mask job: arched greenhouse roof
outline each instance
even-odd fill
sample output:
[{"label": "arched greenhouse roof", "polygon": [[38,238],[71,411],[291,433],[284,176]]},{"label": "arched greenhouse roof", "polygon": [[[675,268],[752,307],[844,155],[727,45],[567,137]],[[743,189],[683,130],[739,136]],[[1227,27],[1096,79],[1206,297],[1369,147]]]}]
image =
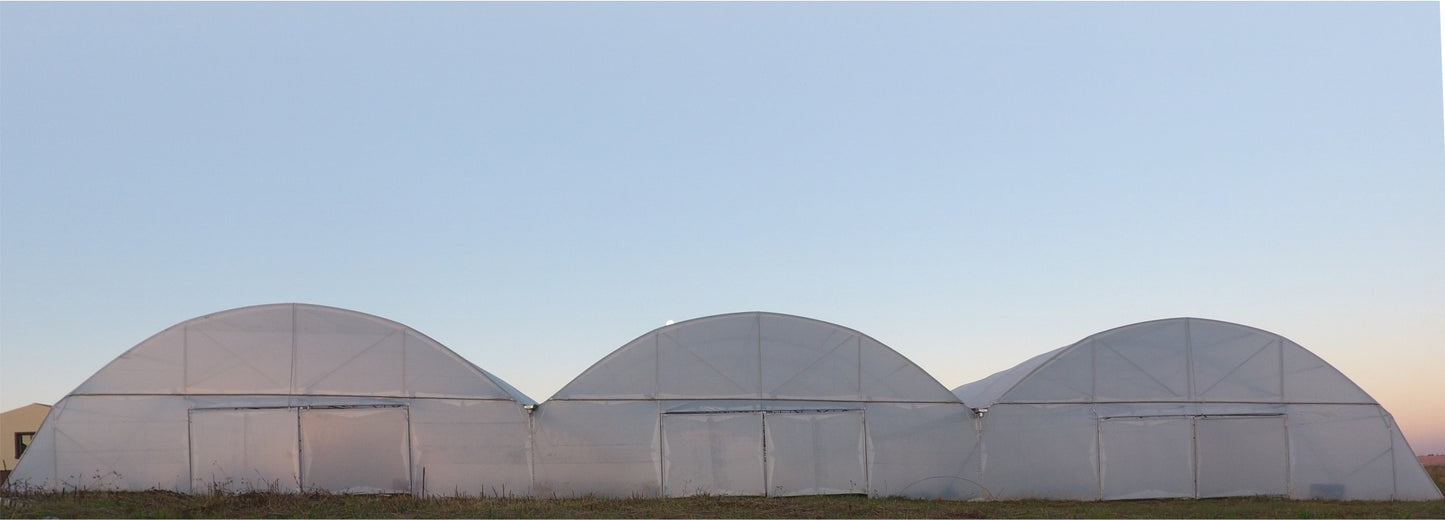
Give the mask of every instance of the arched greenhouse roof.
[{"label": "arched greenhouse roof", "polygon": [[761,312],[748,312],[699,318],[658,328],[632,341],[602,359],[559,391],[552,399],[585,400],[672,399],[762,399],[795,400],[943,402],[957,402],[956,398],[932,376],[892,349],[858,331],[821,321],[789,315]]},{"label": "arched greenhouse roof", "polygon": [[531,405],[534,401],[495,376],[479,368],[424,334],[391,320],[344,309],[307,304],[289,303],[244,307],[198,317],[170,327],[123,353],[74,390],[71,394],[204,395],[326,395],[380,397],[435,397],[512,400]]},{"label": "arched greenhouse roof", "polygon": [[1145,402],[1330,403],[1375,404],[1373,399],[1342,373],[1295,342],[1271,332],[1228,322],[1196,318],[1173,318],[1133,324],[1098,333],[1073,344],[1034,357],[1010,369],[956,388],[953,393],[971,406],[984,407],[999,403]]}]

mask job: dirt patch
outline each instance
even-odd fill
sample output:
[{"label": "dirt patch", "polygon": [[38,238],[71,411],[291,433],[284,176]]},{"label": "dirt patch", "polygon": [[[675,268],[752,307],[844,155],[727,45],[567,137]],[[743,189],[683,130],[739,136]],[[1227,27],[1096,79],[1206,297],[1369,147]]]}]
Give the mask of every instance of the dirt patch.
[{"label": "dirt patch", "polygon": [[1423,466],[1445,466],[1445,455],[1426,455],[1417,457]]}]

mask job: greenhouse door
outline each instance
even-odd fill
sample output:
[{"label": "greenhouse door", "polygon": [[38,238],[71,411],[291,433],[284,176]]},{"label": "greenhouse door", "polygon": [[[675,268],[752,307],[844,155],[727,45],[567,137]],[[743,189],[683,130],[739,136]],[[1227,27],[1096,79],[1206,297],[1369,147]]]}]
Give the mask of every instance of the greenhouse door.
[{"label": "greenhouse door", "polygon": [[1283,416],[1231,416],[1209,417],[1198,417],[1195,422],[1198,476],[1198,498],[1235,496],[1284,495],[1288,494],[1288,447]]},{"label": "greenhouse door", "polygon": [[1181,416],[1105,418],[1099,421],[1101,498],[1110,499],[1284,495],[1288,493],[1288,448],[1284,415]]},{"label": "greenhouse door", "polygon": [[1195,496],[1195,484],[1193,434],[1193,418],[1188,416],[1171,417],[1107,418],[1099,420],[1100,464],[1100,486],[1101,498],[1106,500]]},{"label": "greenhouse door", "polygon": [[806,411],[792,412],[770,412],[765,415],[766,436],[767,494],[773,496],[867,493],[869,489],[866,474],[866,447],[864,431],[864,415],[862,410]]},{"label": "greenhouse door", "polygon": [[675,413],[662,415],[662,468],[665,496],[678,497],[699,494],[730,495],[765,495],[763,451],[763,415],[759,412],[741,412],[737,413]]},{"label": "greenhouse door", "polygon": [[194,409],[189,414],[191,476],[192,492],[245,492],[254,491],[297,492],[300,488],[298,460],[297,411],[292,408],[272,409]]},{"label": "greenhouse door", "polygon": [[410,445],[407,408],[403,407],[304,408],[300,413],[301,475],[305,490],[323,490],[340,493],[407,493],[411,491],[410,468]]}]

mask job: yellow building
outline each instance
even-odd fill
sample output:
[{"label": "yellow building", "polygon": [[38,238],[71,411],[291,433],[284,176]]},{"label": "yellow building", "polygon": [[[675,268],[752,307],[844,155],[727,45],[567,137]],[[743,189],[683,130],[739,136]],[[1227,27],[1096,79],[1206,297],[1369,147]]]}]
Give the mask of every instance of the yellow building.
[{"label": "yellow building", "polygon": [[3,452],[3,459],[0,459],[0,470],[8,471],[14,469],[21,454],[43,422],[52,406],[34,403],[29,405],[3,412],[0,416],[0,452]]}]

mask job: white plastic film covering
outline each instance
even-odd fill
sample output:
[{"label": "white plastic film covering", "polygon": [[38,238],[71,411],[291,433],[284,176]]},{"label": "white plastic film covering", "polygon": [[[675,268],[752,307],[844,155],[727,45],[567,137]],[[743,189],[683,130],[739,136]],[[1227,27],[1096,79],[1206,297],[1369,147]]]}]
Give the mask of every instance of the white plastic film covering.
[{"label": "white plastic film covering", "polygon": [[246,394],[287,393],[291,390],[293,330],[292,306],[282,305],[244,308],[199,318],[184,324],[186,393],[214,394]]},{"label": "white plastic film covering", "polygon": [[328,309],[297,307],[296,312],[296,384],[298,393],[315,394],[368,395],[404,395],[403,366],[403,334],[400,328],[377,319],[361,319],[357,316],[336,314]]},{"label": "white plastic film covering", "polygon": [[1159,418],[1101,419],[1099,424],[1101,497],[1105,499],[1123,499],[1185,497],[1194,497],[1193,425],[1190,417],[1163,417]]},{"label": "white plastic film covering", "polygon": [[1190,396],[1187,347],[1187,322],[1183,320],[1163,320],[1129,327],[1129,331],[1096,337],[1093,343],[1094,357],[1095,401],[1166,401],[1187,400]]},{"label": "white plastic film covering", "polygon": [[1436,486],[1409,446],[1392,418],[1386,413],[1386,418],[1392,434],[1395,472],[1395,500],[1439,500],[1443,498],[1440,488]]},{"label": "white plastic film covering", "polygon": [[74,390],[73,394],[139,393],[172,394],[180,393],[184,390],[185,332],[183,327],[176,326],[159,333],[121,355],[94,374]]},{"label": "white plastic film covering", "polygon": [[62,416],[54,425],[56,476],[66,488],[139,491],[148,489],[189,490],[189,466],[186,427],[188,406],[182,396],[70,396]]},{"label": "white plastic film covering", "polygon": [[430,338],[389,320],[343,309],[301,304],[275,304],[234,309],[189,320],[157,334],[118,357],[76,389],[73,394],[241,395],[284,394],[315,395],[453,397],[516,400],[530,405],[533,401],[496,377],[481,370]]},{"label": "white plastic film covering", "polygon": [[1198,400],[1246,402],[1279,402],[1283,396],[1281,347],[1284,339],[1252,329],[1223,323],[1203,320],[1191,320],[1189,330],[1194,376],[1195,395]]},{"label": "white plastic film covering", "polygon": [[[1066,349],[1040,365],[1034,372],[1009,372],[1021,378],[1009,390],[1001,393],[1000,402],[1088,402],[1094,399],[1094,340],[1087,340]],[[972,407],[991,407],[992,402],[982,401],[964,401]]]},{"label": "white plastic film covering", "polygon": [[553,399],[654,399],[659,392],[658,385],[658,347],[659,337],[657,333],[652,333],[629,343],[590,367],[551,398]]},{"label": "white plastic film covering", "polygon": [[864,433],[864,413],[856,411],[826,413],[809,412],[795,413],[769,413],[765,416],[767,479],[767,493],[771,496],[784,496],[853,493],[866,493],[868,489],[866,470],[866,451]]},{"label": "white plastic film covering", "polygon": [[696,413],[662,415],[662,457],[665,495],[675,497],[703,494],[722,495],[762,495],[766,492],[764,476],[763,413],[756,412],[711,414]]},{"label": "white plastic film covering", "polygon": [[1298,345],[1272,333],[1235,324],[1204,319],[1180,318],[1134,324],[1094,335],[1072,345],[1035,357],[1013,368],[956,388],[954,393],[972,407],[986,407],[994,403],[1218,401],[1276,403],[1371,403],[1375,402],[1344,375]]},{"label": "white plastic film covering", "polygon": [[61,483],[55,472],[55,426],[71,398],[63,398],[52,407],[8,478],[0,483],[19,491],[54,491],[60,489]]},{"label": "white plastic film covering", "polygon": [[703,319],[684,327],[669,327],[656,332],[658,364],[657,381],[657,398],[684,398],[704,396],[724,398],[755,397],[759,395],[760,359],[757,346],[759,335],[756,320],[735,321]]},{"label": "white plastic film covering", "polygon": [[346,408],[302,410],[300,415],[302,476],[304,489],[349,493],[411,493],[410,470],[410,445],[406,408],[388,408]]},{"label": "white plastic film covering", "polygon": [[957,402],[957,398],[932,376],[907,358],[881,343],[866,336],[859,336],[860,347],[859,354],[861,395],[867,400],[876,401],[930,402]]},{"label": "white plastic film covering", "polygon": [[820,322],[775,315],[759,315],[764,397],[781,399],[802,398],[857,400],[861,398],[859,359],[860,335],[842,327],[820,326]]},{"label": "white plastic film covering", "polygon": [[524,496],[530,493],[531,475],[531,452],[529,422],[526,413],[518,403],[506,401],[478,401],[435,399],[419,399],[411,402],[409,409],[412,432],[412,479],[418,492],[428,496]]},{"label": "white plastic film covering", "polygon": [[1198,465],[1197,494],[1199,498],[1270,495],[1281,496],[1288,494],[1288,450],[1284,416],[1268,416],[1254,417],[1242,416],[1226,417],[1199,417],[1195,419],[1196,460]]},{"label": "white plastic film covering", "polygon": [[869,403],[867,409],[869,494],[876,496],[900,496],[931,499],[970,499],[982,496],[981,479],[978,456],[978,437],[970,410],[962,403],[915,404],[911,403]]},{"label": "white plastic film covering", "polygon": [[[1003,395],[1019,383],[1022,379],[1069,347],[1062,347],[1057,349],[1035,356],[1006,370],[995,373],[983,379],[956,387],[952,392],[963,402],[975,407],[984,407],[1000,401]],[[1093,391],[1089,390],[1083,394],[1091,395]],[[1088,383],[1092,385],[1091,378]]]},{"label": "white plastic film covering", "polygon": [[876,401],[956,402],[956,398],[924,371],[889,348],[857,332],[833,324],[792,316],[757,312],[722,315],[692,320],[660,328],[623,346],[593,366],[554,395],[553,400],[604,399],[812,399]]},{"label": "white plastic film covering", "polygon": [[603,496],[657,496],[661,491],[659,420],[659,404],[655,401],[547,401],[533,411],[535,480],[534,493],[540,496],[578,496],[591,493]]},{"label": "white plastic film covering", "polygon": [[533,404],[530,399],[486,373],[435,341],[415,331],[409,329],[404,331],[403,341],[405,386],[409,397],[446,397],[515,399],[526,404]]},{"label": "white plastic film covering", "polygon": [[1030,498],[1093,500],[1099,498],[1097,421],[1089,406],[1067,404],[1045,405],[1004,405],[991,406],[983,420],[982,449],[983,486],[986,490],[986,497],[1007,499]]},{"label": "white plastic film covering", "polygon": [[1375,400],[1335,368],[1311,352],[1293,342],[1285,341],[1283,352],[1283,369],[1285,401],[1295,403],[1351,403],[1374,404]]},{"label": "white plastic film covering", "polygon": [[297,410],[293,408],[273,409],[238,409],[192,410],[190,414],[191,492],[248,492],[253,491],[300,492],[298,421]]},{"label": "white plastic film covering", "polygon": [[1292,498],[1357,499],[1389,499],[1394,493],[1394,469],[1391,437],[1380,408],[1373,405],[1298,405],[1291,408],[1288,420],[1291,453]]}]

